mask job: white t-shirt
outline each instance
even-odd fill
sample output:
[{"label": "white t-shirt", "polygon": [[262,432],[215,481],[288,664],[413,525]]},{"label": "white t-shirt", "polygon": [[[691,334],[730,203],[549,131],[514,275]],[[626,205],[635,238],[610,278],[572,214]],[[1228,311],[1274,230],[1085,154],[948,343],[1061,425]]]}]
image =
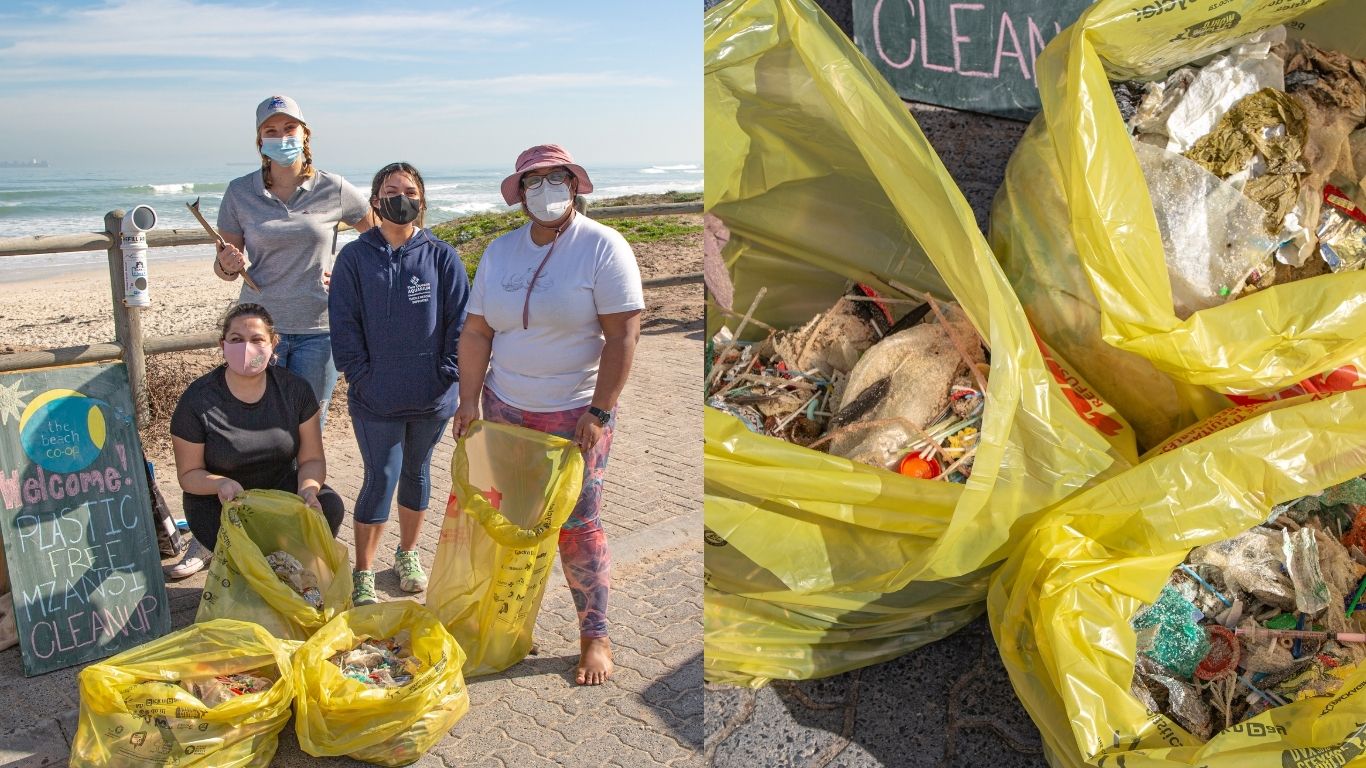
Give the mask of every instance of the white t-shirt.
[{"label": "white t-shirt", "polygon": [[535,246],[530,237],[530,223],[493,241],[484,251],[476,272],[467,308],[469,314],[482,315],[494,332],[491,361],[485,384],[501,399],[519,409],[535,412],[562,411],[587,405],[592,400],[604,339],[597,315],[644,309],[643,292],[636,257],[625,239],[615,230],[577,213],[564,231],[536,281],[530,301],[528,328],[523,329],[523,308],[529,280],[551,246]]}]

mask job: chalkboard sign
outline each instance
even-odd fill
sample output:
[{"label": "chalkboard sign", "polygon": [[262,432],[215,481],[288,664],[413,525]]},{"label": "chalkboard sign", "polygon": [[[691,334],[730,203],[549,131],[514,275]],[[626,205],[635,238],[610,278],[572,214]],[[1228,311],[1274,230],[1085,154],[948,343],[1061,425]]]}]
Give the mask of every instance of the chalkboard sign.
[{"label": "chalkboard sign", "polygon": [[104,657],[169,632],[170,614],[151,517],[146,475],[132,408],[126,369],[122,364],[69,367],[0,375],[0,526],[12,588],[25,674],[30,676]]},{"label": "chalkboard sign", "polygon": [[1091,2],[1086,0],[881,0],[854,0],[854,34],[861,51],[884,75],[903,99],[1025,120],[1030,119],[1040,108],[1035,76],[1035,62],[1049,40],[1072,23]]}]

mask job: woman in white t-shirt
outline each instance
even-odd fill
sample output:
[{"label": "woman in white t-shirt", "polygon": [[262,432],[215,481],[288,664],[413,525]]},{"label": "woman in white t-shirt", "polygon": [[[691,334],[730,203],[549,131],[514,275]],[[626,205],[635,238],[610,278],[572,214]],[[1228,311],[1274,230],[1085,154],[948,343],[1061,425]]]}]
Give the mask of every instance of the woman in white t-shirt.
[{"label": "woman in white t-shirt", "polygon": [[493,241],[485,250],[477,270],[467,306],[468,316],[459,340],[460,402],[453,421],[457,439],[479,414],[481,397],[485,419],[523,426],[574,440],[585,455],[583,490],[558,539],[564,573],[579,613],[581,648],[576,682],[595,686],[607,680],[613,668],[606,616],[610,579],[610,555],[599,519],[603,480],[615,424],[616,404],[627,379],[640,329],[643,292],[634,254],[620,233],[575,212],[574,196],[593,191],[586,171],[559,145],[538,145],[520,154],[514,171],[501,185],[508,205],[522,204],[531,222]]}]

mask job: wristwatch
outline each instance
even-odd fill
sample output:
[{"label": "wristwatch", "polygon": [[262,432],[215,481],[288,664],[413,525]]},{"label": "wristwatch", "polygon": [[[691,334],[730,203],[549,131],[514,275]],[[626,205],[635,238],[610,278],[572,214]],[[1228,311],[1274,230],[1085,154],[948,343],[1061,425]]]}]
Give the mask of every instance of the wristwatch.
[{"label": "wristwatch", "polygon": [[588,412],[598,419],[605,427],[611,418],[611,412],[606,410],[601,409],[591,405],[588,408]]}]

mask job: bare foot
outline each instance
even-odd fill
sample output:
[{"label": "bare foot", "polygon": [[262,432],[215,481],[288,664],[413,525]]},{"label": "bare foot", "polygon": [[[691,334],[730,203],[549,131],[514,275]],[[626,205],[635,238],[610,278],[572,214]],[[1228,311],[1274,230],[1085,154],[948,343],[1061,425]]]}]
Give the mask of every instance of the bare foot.
[{"label": "bare foot", "polygon": [[614,669],[610,640],[606,637],[599,638],[581,638],[581,654],[577,670],[576,682],[580,685],[601,685],[610,677]]}]

